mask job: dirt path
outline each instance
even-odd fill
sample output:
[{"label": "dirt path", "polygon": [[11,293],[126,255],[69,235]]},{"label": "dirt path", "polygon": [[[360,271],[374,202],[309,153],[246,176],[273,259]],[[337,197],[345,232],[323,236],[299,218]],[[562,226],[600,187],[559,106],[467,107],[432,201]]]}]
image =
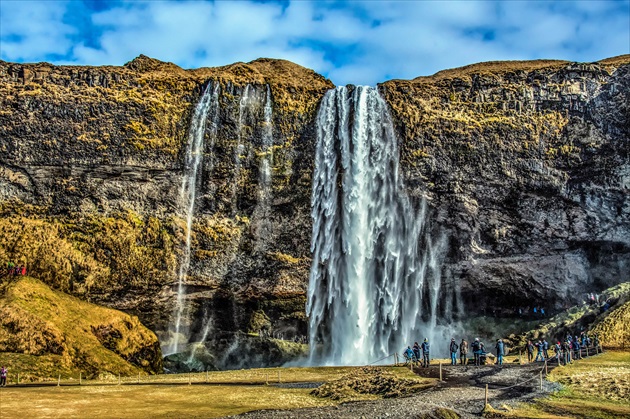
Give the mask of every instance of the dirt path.
[{"label": "dirt path", "polygon": [[[479,417],[485,405],[485,384],[489,386],[489,403],[494,407],[526,401],[557,389],[557,384],[545,382],[541,392],[539,374],[542,364],[530,364],[525,366],[509,365],[500,368],[496,366],[466,367],[458,366],[443,366],[444,381],[436,387],[409,397],[393,399],[345,403],[335,407],[313,408],[289,410],[256,411],[237,416],[239,418],[302,418],[306,417],[310,419],[331,418],[415,418],[427,414],[426,418],[432,418],[431,414],[440,408],[452,409],[464,418]],[[436,366],[426,369],[419,368],[415,370],[418,375],[425,377],[439,378],[439,370]],[[530,380],[525,383],[513,386],[526,380]]]}]

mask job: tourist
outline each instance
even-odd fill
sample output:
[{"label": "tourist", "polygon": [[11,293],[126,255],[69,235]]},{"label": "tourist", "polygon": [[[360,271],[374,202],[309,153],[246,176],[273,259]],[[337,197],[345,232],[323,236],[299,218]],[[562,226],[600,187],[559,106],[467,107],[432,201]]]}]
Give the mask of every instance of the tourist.
[{"label": "tourist", "polygon": [[404,353],[405,357],[409,362],[413,362],[414,358],[414,353],[410,346],[408,346]]},{"label": "tourist", "polygon": [[26,268],[25,266],[21,266],[20,270],[20,274],[23,276],[27,275],[26,274]]},{"label": "tourist", "polygon": [[539,340],[535,346],[536,346],[537,352],[535,360],[536,362],[539,361],[539,357],[540,359],[540,361],[544,361],[543,352],[543,343]]},{"label": "tourist", "polygon": [[548,348],[549,350],[549,343],[548,343],[545,338],[543,341],[543,355],[545,359],[549,359]]},{"label": "tourist", "polygon": [[534,345],[531,340],[529,340],[526,346],[527,353],[528,359],[528,363],[534,362],[533,361],[534,358],[533,353],[534,349]]},{"label": "tourist", "polygon": [[555,356],[557,360],[559,365],[562,365],[562,347],[560,341],[556,341],[558,342],[554,345]]},{"label": "tourist", "polygon": [[6,382],[8,370],[5,366],[2,366],[0,369],[0,386],[2,387],[6,387]]},{"label": "tourist", "polygon": [[572,343],[573,345],[574,359],[581,359],[581,350],[579,340],[577,336],[578,335],[575,335]]},{"label": "tourist", "polygon": [[466,365],[467,363],[468,342],[467,342],[463,337],[459,347],[460,349],[460,361],[461,365]]},{"label": "tourist", "polygon": [[475,340],[472,344],[471,347],[473,351],[475,365],[478,366],[480,365],[480,358],[482,351],[481,342],[480,344],[479,338],[475,338]]},{"label": "tourist", "polygon": [[457,355],[457,351],[459,347],[456,343],[454,338],[451,339],[450,347],[451,361],[451,365],[456,365]]},{"label": "tourist", "polygon": [[565,356],[566,360],[565,364],[572,363],[572,351],[573,345],[572,347],[572,342],[568,337],[565,341],[565,345],[566,349]]},{"label": "tourist", "polygon": [[496,344],[495,347],[497,354],[497,364],[500,366],[504,365],[503,364],[504,350],[504,344],[502,340],[503,339],[498,339]]},{"label": "tourist", "polygon": [[413,348],[413,352],[415,356],[415,360],[419,362],[420,360],[420,344],[419,346],[418,342],[414,342]]},{"label": "tourist", "polygon": [[425,338],[422,345],[421,346],[423,354],[423,367],[428,367],[430,363],[429,353],[430,349],[430,346],[427,338]]}]

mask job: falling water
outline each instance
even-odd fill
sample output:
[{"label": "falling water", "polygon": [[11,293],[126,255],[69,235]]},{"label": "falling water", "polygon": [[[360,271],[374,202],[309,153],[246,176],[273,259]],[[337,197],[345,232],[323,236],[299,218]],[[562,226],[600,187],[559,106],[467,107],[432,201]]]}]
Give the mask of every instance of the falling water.
[{"label": "falling water", "polygon": [[399,351],[404,347],[427,336],[430,340],[444,331],[439,320],[451,317],[440,307],[441,261],[444,250],[443,240],[431,238],[427,207],[423,199],[416,211],[406,194],[403,182],[399,175],[397,142],[387,106],[374,87],[357,87],[352,91],[345,87],[339,87],[325,94],[317,119],[317,143],[312,194],[313,237],[312,244],[313,259],[308,292],[307,314],[310,322],[311,362],[345,365],[365,364]]},{"label": "falling water", "polygon": [[272,184],[273,141],[273,115],[272,100],[270,86],[267,84],[266,89],[264,109],[264,122],[262,136],[262,155],[260,173],[260,180],[259,199],[255,211],[255,215],[258,220],[259,226],[257,229],[257,234],[259,238],[257,242],[257,250],[264,250],[266,241],[270,236],[271,232],[270,211],[272,192],[271,188]]},{"label": "falling water", "polygon": [[250,84],[247,84],[242,90],[239,102],[238,124],[237,129],[237,145],[234,152],[234,161],[235,165],[234,172],[234,180],[232,186],[233,215],[235,215],[237,211],[237,195],[240,182],[241,164],[241,155],[243,152],[244,147],[243,142],[243,129],[246,116],[246,112],[252,100],[252,95],[254,90]]},{"label": "falling water", "polygon": [[[183,253],[183,257],[178,270],[178,281],[176,305],[176,318],[173,338],[168,349],[168,353],[179,352],[180,336],[183,332],[182,327],[182,320],[185,308],[185,287],[184,282],[190,263],[190,254],[191,234],[199,168],[202,163],[207,116],[211,111],[215,116],[212,122],[216,122],[218,111],[219,83],[209,83],[196,107],[191,121],[185,158],[185,173],[180,191],[180,201],[185,212],[186,222],[185,239]],[[215,123],[212,130],[216,130]]]}]

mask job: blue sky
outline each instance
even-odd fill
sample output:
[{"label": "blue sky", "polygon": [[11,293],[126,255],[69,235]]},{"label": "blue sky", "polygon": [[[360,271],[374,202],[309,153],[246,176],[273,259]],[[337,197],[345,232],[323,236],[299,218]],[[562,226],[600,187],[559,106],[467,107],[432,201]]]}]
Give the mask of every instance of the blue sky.
[{"label": "blue sky", "polygon": [[0,58],[7,61],[30,62],[47,61],[56,64],[121,65],[140,54],[175,63],[185,68],[222,65],[264,57],[288,59],[323,74],[337,84],[372,84],[394,78],[412,78],[445,69],[483,61],[550,58],[578,61],[593,61],[630,52],[630,0],[558,1],[354,1],[350,2],[330,1],[110,1],[0,0]]}]

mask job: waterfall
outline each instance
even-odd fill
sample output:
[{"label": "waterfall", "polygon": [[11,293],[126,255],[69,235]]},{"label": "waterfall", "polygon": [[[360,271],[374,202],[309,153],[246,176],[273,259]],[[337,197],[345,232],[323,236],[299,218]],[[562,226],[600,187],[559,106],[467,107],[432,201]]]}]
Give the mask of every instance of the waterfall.
[{"label": "waterfall", "polygon": [[259,239],[256,245],[256,250],[261,251],[265,250],[267,239],[270,237],[272,228],[270,219],[272,191],[272,174],[273,152],[273,114],[271,90],[269,85],[266,85],[265,101],[263,111],[264,118],[262,136],[262,153],[259,178],[260,185],[258,202],[254,212],[258,224],[257,233]]},{"label": "waterfall", "polygon": [[255,91],[250,84],[247,84],[241,92],[239,103],[237,134],[237,145],[234,152],[234,162],[235,166],[234,171],[234,180],[232,186],[232,204],[233,202],[232,216],[236,215],[238,209],[237,196],[240,182],[241,164],[241,155],[244,149],[243,140],[243,129],[246,116],[246,112],[252,101],[252,96]]},{"label": "waterfall", "polygon": [[219,108],[218,102],[220,83],[209,83],[204,91],[192,117],[185,157],[185,172],[180,190],[180,202],[183,208],[186,219],[185,241],[183,251],[183,257],[179,265],[178,274],[176,306],[176,318],[174,326],[174,334],[166,353],[177,353],[180,349],[180,337],[185,336],[187,332],[182,326],[182,319],[186,308],[185,299],[185,278],[189,268],[190,260],[191,233],[199,170],[203,156],[207,117],[210,111],[213,115],[212,135],[216,134],[216,127]]},{"label": "waterfall", "polygon": [[317,116],[317,141],[311,203],[312,207],[313,231],[311,248],[313,255],[308,292],[307,310],[311,348],[311,362],[339,365],[359,365],[376,361],[426,337],[430,340],[449,332],[449,327],[441,324],[450,320],[450,304],[441,304],[442,292],[441,262],[445,247],[443,239],[431,237],[427,208],[424,200],[414,209],[399,173],[397,141],[387,106],[374,87],[357,87],[352,91],[345,87],[339,87],[326,93]]}]

